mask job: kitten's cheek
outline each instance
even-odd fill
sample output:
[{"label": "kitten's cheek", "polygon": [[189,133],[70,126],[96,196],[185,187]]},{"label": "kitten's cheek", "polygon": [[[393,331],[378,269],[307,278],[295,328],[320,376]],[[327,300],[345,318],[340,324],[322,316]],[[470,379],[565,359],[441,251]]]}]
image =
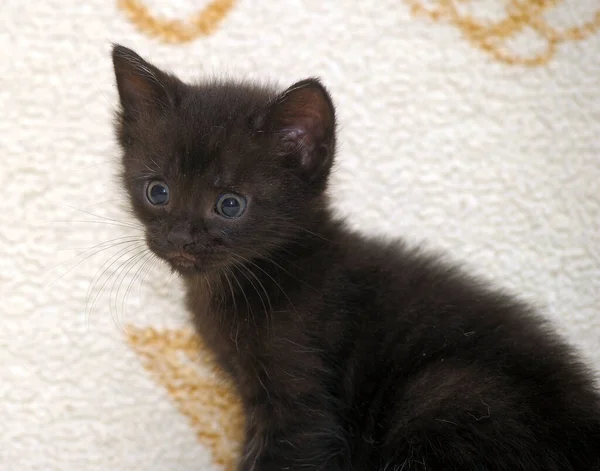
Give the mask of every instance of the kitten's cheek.
[{"label": "kitten's cheek", "polygon": [[164,250],[161,250],[160,243],[159,245],[158,241],[149,234],[146,234],[146,244],[149,250],[159,257],[165,259]]},{"label": "kitten's cheek", "polygon": [[146,233],[145,236],[146,244],[149,249],[155,252],[154,247],[154,242],[150,234]]}]

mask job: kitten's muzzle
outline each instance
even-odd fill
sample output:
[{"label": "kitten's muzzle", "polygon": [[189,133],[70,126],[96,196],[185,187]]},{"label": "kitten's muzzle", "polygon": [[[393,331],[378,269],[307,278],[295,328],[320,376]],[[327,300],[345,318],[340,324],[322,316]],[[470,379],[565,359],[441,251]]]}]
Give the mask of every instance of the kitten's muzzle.
[{"label": "kitten's muzzle", "polygon": [[166,258],[172,263],[177,266],[188,268],[195,266],[196,261],[197,261],[196,257],[186,252],[182,251],[174,251],[166,253]]},{"label": "kitten's muzzle", "polygon": [[178,252],[183,253],[187,248],[191,247],[194,243],[193,237],[188,230],[182,229],[174,229],[169,232],[167,236],[167,240]]}]

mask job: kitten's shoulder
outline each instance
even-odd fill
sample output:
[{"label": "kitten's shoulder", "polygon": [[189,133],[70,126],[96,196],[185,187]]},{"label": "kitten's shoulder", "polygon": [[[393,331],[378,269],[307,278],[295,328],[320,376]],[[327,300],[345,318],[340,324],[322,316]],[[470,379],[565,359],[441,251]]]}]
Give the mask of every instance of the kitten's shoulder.
[{"label": "kitten's shoulder", "polygon": [[400,238],[389,238],[372,236],[345,229],[340,234],[338,269],[338,279],[351,279],[353,284],[370,292],[389,303],[398,305],[402,302],[412,305],[414,309],[424,311],[440,311],[461,316],[470,313],[486,311],[491,319],[495,315],[520,319],[538,324],[540,320],[529,305],[518,296],[499,284],[469,268],[468,263],[462,263],[446,253],[432,249],[424,244],[411,244]]},{"label": "kitten's shoulder", "polygon": [[430,279],[459,281],[470,284],[486,285],[477,281],[475,276],[469,274],[465,265],[453,259],[447,254],[429,247],[424,243],[411,243],[400,237],[390,237],[371,235],[348,229],[340,224],[339,229],[339,250],[344,262],[349,269],[364,269],[388,274],[405,274],[413,279],[423,277]]}]

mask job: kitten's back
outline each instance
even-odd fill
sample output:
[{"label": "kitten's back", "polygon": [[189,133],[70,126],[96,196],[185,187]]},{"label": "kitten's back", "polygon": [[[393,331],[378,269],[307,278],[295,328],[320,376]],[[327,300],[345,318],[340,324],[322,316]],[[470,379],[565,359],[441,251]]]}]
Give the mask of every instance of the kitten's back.
[{"label": "kitten's back", "polygon": [[[528,306],[510,295],[474,279],[452,264],[423,252],[400,245],[377,242],[358,236],[345,236],[343,254],[331,292],[347,291],[362,294],[351,300],[357,338],[361,339],[346,369],[354,372],[354,379],[344,381],[347,398],[356,405],[369,403],[368,414],[362,416],[362,426],[376,443],[385,443],[382,452],[394,464],[399,457],[414,456],[405,469],[474,469],[588,470],[600,464],[600,401],[590,370],[548,323]],[[432,468],[420,467],[422,461]]]}]

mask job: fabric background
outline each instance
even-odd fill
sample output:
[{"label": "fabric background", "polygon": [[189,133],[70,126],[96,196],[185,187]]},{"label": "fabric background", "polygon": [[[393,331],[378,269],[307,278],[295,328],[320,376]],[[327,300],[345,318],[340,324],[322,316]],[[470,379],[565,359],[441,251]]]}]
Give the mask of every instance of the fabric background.
[{"label": "fabric background", "polygon": [[590,0],[493,0],[271,1],[210,1],[0,0],[0,286],[0,470],[205,470],[230,469],[237,452],[241,421],[234,394],[189,332],[178,281],[160,264],[138,255],[138,246],[118,237],[138,237],[115,179],[118,156],[111,125],[116,96],[109,54],[111,41],[130,46],[150,60],[191,80],[210,76],[255,77],[287,85],[306,76],[322,76],[339,108],[341,142],[334,179],[335,206],[357,226],[368,233],[398,235],[449,252],[453,258],[537,304],[600,371],[600,42],[598,5]]}]

